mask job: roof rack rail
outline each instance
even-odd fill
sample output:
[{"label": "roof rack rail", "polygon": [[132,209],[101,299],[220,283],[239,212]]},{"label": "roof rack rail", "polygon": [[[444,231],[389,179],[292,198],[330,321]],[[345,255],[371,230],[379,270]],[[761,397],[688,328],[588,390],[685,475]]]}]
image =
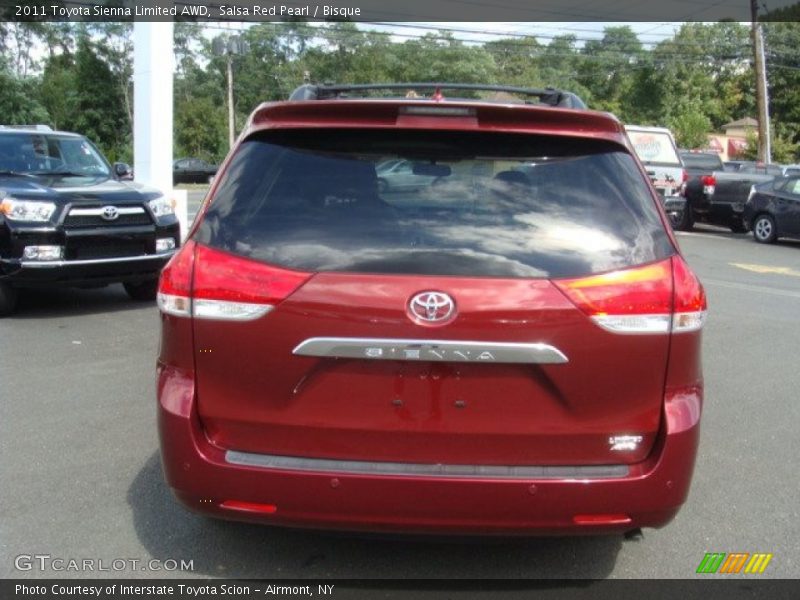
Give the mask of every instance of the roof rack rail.
[{"label": "roof rack rail", "polygon": [[26,124],[22,125],[0,125],[0,129],[8,129],[29,130],[47,132],[52,132],[53,130],[50,126],[43,124]]},{"label": "roof rack rail", "polygon": [[[575,94],[549,87],[541,89],[499,85],[452,83],[414,82],[410,83],[358,84],[327,84],[323,85],[305,84],[295,89],[290,96],[289,101],[334,99],[339,98],[360,97],[348,95],[354,92],[363,92],[375,90],[400,90],[404,92],[415,92],[419,90],[430,90],[434,92],[431,99],[437,99],[443,90],[492,91],[536,97],[540,103],[556,107],[583,109],[587,108],[585,103]],[[403,95],[411,99],[424,99]]]}]

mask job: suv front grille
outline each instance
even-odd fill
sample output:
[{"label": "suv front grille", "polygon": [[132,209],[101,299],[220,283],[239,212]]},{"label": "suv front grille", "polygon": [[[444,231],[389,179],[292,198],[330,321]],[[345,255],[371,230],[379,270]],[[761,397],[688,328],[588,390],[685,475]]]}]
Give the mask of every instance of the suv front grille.
[{"label": "suv front grille", "polygon": [[141,241],[115,240],[116,241],[105,243],[100,243],[96,242],[92,243],[83,244],[71,250],[69,259],[76,260],[84,260],[108,258],[116,258],[132,256],[140,256],[146,254],[145,242]]},{"label": "suv front grille", "polygon": [[108,227],[144,225],[150,225],[154,222],[143,207],[115,207],[118,212],[118,216],[114,219],[109,220],[103,217],[103,212],[106,207],[94,208],[73,208],[64,220],[64,228],[103,227]]}]

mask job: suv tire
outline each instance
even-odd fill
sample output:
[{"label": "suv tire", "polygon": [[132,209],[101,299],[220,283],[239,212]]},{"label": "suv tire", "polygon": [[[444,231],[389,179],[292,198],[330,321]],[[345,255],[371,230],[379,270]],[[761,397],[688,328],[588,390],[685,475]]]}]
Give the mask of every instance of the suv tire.
[{"label": "suv tire", "polygon": [[136,283],[130,282],[125,282],[123,285],[130,298],[137,301],[152,301],[156,299],[158,286],[158,280],[154,279]]},{"label": "suv tire", "polygon": [[18,294],[18,290],[6,283],[0,282],[0,317],[8,316],[14,312],[17,304]]}]

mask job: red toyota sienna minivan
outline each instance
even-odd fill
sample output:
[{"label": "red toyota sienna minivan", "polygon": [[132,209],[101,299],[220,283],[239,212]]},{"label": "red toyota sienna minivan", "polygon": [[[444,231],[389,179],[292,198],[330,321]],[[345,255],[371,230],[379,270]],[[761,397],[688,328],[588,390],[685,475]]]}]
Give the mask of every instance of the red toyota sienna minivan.
[{"label": "red toyota sienna minivan", "polygon": [[576,96],[555,90],[501,89],[527,98],[527,102],[494,102],[476,98],[499,88],[449,84],[408,84],[383,86],[302,86],[289,101],[258,106],[209,192],[186,243],[162,272],[158,297],[163,331],[157,370],[159,431],[166,481],[186,507],[212,516],[291,526],[391,532],[489,534],[607,533],[662,526],[672,519],[687,497],[697,448],[702,404],[701,333],[707,308],[703,288],[682,257],[656,195],[617,118],[586,109]]}]

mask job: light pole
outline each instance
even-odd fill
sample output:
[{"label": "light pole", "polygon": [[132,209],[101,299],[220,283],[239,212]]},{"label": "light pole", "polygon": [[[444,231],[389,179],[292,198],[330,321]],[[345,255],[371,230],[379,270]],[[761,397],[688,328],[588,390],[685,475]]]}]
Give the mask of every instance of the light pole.
[{"label": "light pole", "polygon": [[212,42],[212,51],[214,55],[226,57],[227,94],[228,114],[229,142],[229,148],[232,148],[235,140],[235,125],[233,95],[233,57],[246,54],[249,50],[249,44],[238,35],[232,36],[218,36]]}]

